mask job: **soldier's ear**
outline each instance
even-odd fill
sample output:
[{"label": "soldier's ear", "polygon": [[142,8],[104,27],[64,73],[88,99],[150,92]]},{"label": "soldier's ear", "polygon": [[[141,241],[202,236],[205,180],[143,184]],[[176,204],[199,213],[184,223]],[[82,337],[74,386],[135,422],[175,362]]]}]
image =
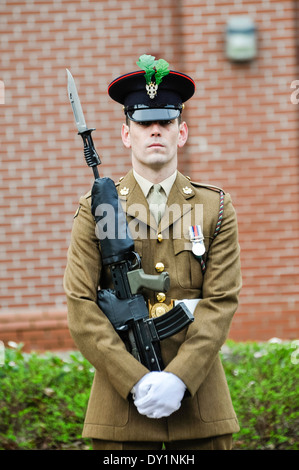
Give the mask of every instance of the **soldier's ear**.
[{"label": "soldier's ear", "polygon": [[185,144],[187,140],[188,136],[188,128],[186,122],[181,122],[183,123],[179,124],[179,129],[178,144],[177,144],[179,148],[183,147]]},{"label": "soldier's ear", "polygon": [[126,148],[131,148],[130,130],[130,128],[127,124],[123,124],[122,126],[121,135],[123,143]]}]

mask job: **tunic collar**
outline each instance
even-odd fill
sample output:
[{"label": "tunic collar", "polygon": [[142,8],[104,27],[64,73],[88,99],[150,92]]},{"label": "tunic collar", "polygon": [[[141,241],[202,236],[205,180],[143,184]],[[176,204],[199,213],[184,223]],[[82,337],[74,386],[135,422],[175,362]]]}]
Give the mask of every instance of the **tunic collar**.
[{"label": "tunic collar", "polygon": [[[145,197],[146,198],[147,198],[150,190],[153,185],[153,183],[137,173],[133,169],[133,174],[143,193]],[[169,195],[175,180],[176,180],[177,175],[177,171],[175,171],[172,175],[161,182],[159,183],[162,187],[166,194],[168,199]]]}]

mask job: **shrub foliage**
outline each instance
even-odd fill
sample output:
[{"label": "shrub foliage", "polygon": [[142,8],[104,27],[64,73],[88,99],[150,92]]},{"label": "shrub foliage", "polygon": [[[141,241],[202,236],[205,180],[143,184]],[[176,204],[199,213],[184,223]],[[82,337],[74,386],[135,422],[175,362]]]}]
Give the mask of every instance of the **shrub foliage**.
[{"label": "shrub foliage", "polygon": [[229,342],[222,352],[227,379],[235,409],[239,420],[241,431],[234,436],[234,448],[239,449],[279,449],[290,450],[299,449],[299,341],[285,343],[278,341],[260,344],[254,343],[243,343],[235,344]]},{"label": "shrub foliage", "polygon": [[[24,353],[20,344],[17,348],[5,350],[5,363],[0,366],[0,449],[90,449],[90,441],[81,437],[82,427],[94,371],[90,364],[77,352],[61,355],[51,353],[43,355]],[[290,343],[277,342],[263,343],[239,343],[227,342],[221,353],[224,366],[235,409],[240,423],[240,432],[234,435],[234,449],[299,449],[299,343],[295,341]]]},{"label": "shrub foliage", "polygon": [[0,449],[80,449],[88,448],[89,443],[81,438],[82,425],[93,376],[93,370],[88,362],[77,352],[69,354],[64,358],[52,354],[42,355],[22,353],[19,347],[16,351],[6,350],[4,366],[0,367]]}]

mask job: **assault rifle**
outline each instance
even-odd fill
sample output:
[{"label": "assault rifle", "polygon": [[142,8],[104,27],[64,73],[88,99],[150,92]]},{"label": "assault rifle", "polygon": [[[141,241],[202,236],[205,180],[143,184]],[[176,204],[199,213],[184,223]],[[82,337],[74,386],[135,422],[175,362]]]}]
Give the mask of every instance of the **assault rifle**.
[{"label": "assault rifle", "polygon": [[165,272],[158,275],[149,275],[144,273],[139,255],[135,251],[134,245],[115,185],[111,179],[106,177],[100,178],[97,167],[101,162],[93,143],[91,133],[94,129],[87,128],[73,77],[67,69],[68,79],[68,91],[78,130],[78,134],[82,137],[84,145],[84,154],[87,165],[92,167],[95,179],[91,193],[92,199],[91,210],[96,222],[98,233],[103,234],[106,221],[106,212],[102,208],[109,208],[109,212],[113,214],[113,220],[109,219],[110,236],[100,236],[102,260],[103,265],[109,267],[111,273],[114,289],[102,289],[98,291],[98,304],[135,358],[152,371],[164,369],[161,353],[160,341],[174,335],[191,323],[195,319],[183,302],[179,303],[165,314],[155,318],[149,318],[146,302],[141,292],[145,288],[160,292],[166,292],[170,286],[169,274]]}]

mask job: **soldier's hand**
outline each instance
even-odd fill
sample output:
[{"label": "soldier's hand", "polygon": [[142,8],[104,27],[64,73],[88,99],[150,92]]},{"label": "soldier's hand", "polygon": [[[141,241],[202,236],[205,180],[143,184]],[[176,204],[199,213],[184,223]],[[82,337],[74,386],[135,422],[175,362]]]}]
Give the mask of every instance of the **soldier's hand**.
[{"label": "soldier's hand", "polygon": [[150,372],[143,377],[135,386],[133,396],[135,405],[137,408],[139,413],[150,418],[158,418],[167,417],[180,408],[182,399],[184,395],[186,388],[185,384],[174,374],[167,372]]}]

